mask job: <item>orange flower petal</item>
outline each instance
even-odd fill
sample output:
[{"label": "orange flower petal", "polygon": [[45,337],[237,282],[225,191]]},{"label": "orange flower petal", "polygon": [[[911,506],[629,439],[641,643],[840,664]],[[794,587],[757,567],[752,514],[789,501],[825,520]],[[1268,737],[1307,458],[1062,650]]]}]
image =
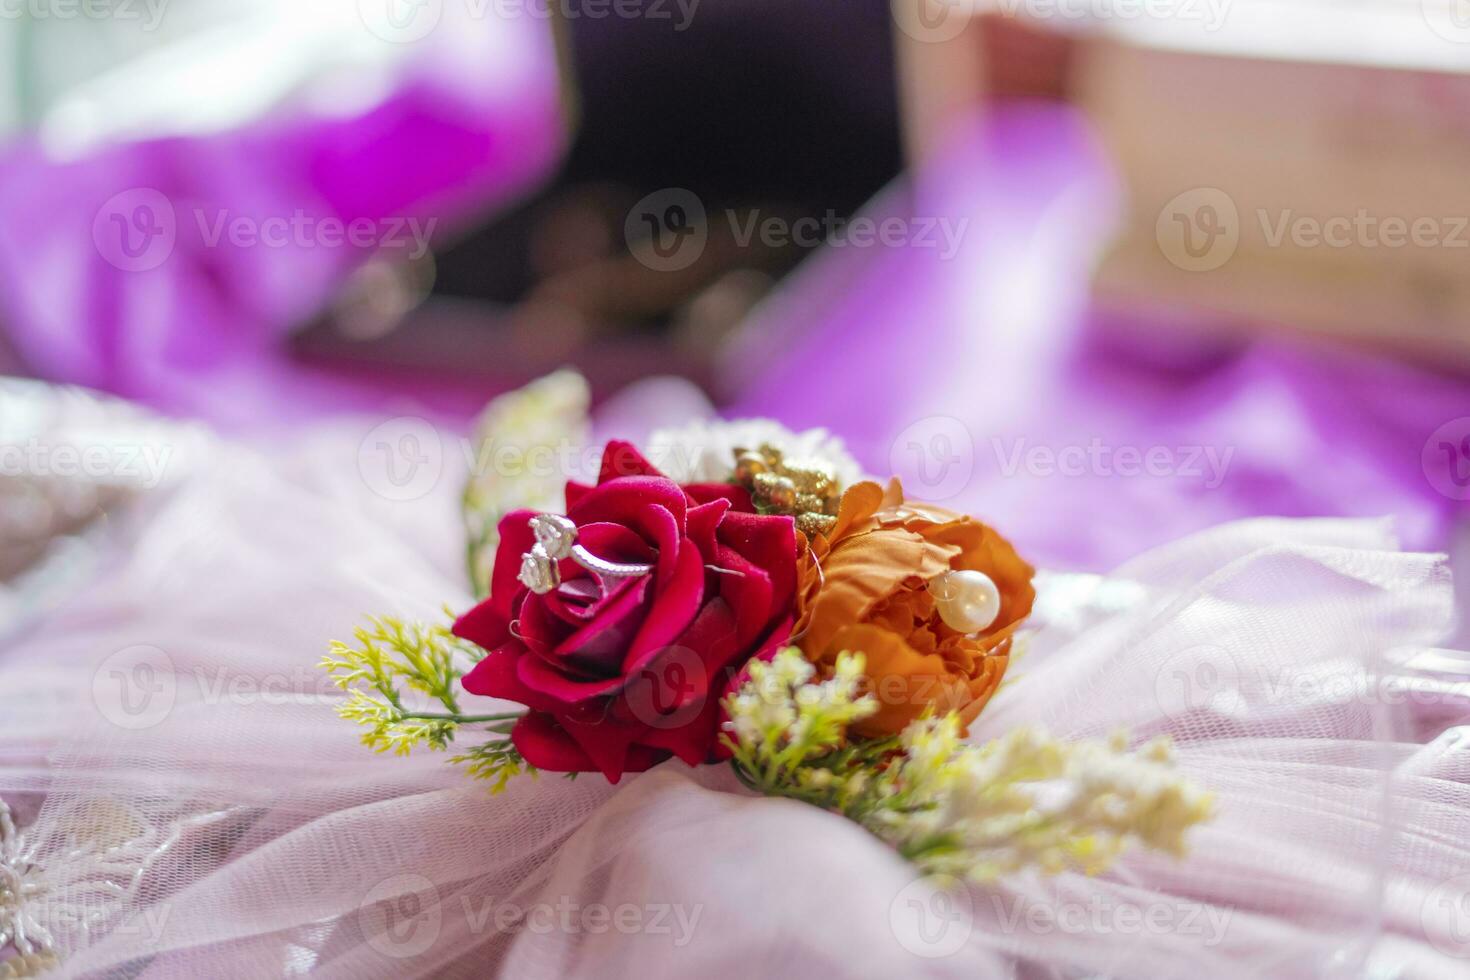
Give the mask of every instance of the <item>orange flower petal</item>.
[{"label": "orange flower petal", "polygon": [[[999,686],[1008,663],[1012,636],[1034,605],[1033,569],[998,532],[969,517],[931,504],[905,501],[897,479],[885,489],[870,481],[853,485],[843,496],[832,534],[811,539],[800,569],[797,630],[793,638],[813,661],[830,669],[838,652],[846,648],[866,654],[874,692],[882,704],[880,712],[857,729],[863,735],[895,734],[932,704],[937,712],[958,711],[964,725],[973,720]],[[960,635],[938,618],[924,583],[950,569],[982,571],[995,581],[1001,596],[1000,614],[987,632],[977,636]]]},{"label": "orange flower petal", "polygon": [[836,634],[821,661],[821,665],[831,668],[838,653],[847,650],[863,653],[866,659],[867,692],[879,702],[878,712],[854,726],[855,733],[868,737],[880,737],[898,733],[932,705],[938,713],[962,710],[973,698],[967,679],[950,671],[941,656],[920,654],[895,634],[871,624],[847,626]]}]

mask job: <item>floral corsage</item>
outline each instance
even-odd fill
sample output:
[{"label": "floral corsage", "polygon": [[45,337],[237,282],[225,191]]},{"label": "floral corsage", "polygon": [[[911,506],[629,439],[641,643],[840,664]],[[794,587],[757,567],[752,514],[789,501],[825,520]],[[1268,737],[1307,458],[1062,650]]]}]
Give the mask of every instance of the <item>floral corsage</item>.
[{"label": "floral corsage", "polygon": [[[336,643],[323,665],[349,696],[338,712],[366,727],[363,742],[380,751],[457,747],[454,759],[498,791],[518,774],[596,772],[612,782],[675,759],[686,765],[727,764],[749,790],[810,803],[853,819],[929,873],[988,880],[1020,868],[1104,870],[1129,841],[1180,855],[1186,830],[1211,815],[1211,797],[1176,774],[1167,740],[1154,740],[1130,751],[1123,734],[1106,741],[1063,742],[1026,728],[978,745],[967,740],[968,728],[1001,686],[1024,643],[1035,571],[998,532],[971,517],[906,497],[899,483],[866,480],[838,442],[819,431],[794,434],[767,420],[700,424],[651,437],[648,452],[621,440],[607,444],[593,481],[568,481],[558,503],[527,470],[522,494],[515,473],[473,480],[466,495],[472,576],[485,596],[445,628],[380,618],[358,631],[355,644]],[[579,382],[555,376],[490,406],[481,433],[527,451],[562,430],[547,421],[577,415]]]}]

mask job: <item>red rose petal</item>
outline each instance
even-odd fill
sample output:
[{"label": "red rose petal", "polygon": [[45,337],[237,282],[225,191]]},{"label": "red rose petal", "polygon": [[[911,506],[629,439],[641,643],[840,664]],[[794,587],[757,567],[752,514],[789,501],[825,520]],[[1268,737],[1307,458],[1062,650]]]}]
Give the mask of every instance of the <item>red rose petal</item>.
[{"label": "red rose petal", "polygon": [[637,662],[649,651],[665,647],[687,629],[698,613],[704,596],[705,573],[703,557],[693,542],[686,539],[678,550],[675,571],[670,581],[656,593],[651,607],[632,643],[627,648],[620,668],[626,670],[626,664]]},{"label": "red rose petal", "polygon": [[[467,691],[518,701],[534,710],[516,724],[512,738],[530,763],[551,771],[599,771],[613,783],[625,772],[644,770],[673,754],[693,766],[716,756],[720,698],[758,645],[763,657],[789,638],[796,580],[795,532],[793,519],[755,514],[747,491],[731,484],[697,484],[681,488],[664,478],[632,444],[614,440],[605,448],[597,487],[567,483],[568,516],[579,526],[579,542],[595,555],[617,562],[655,562],[656,574],[628,581],[605,593],[575,562],[563,562],[564,589],[534,598],[518,581],[521,555],[535,543],[527,524],[532,512],[520,511],[501,521],[502,540],[492,578],[492,598],[459,618],[455,631],[492,651],[463,680]],[[700,704],[697,716],[677,728],[652,728],[637,717],[629,698],[628,680],[663,656],[688,656],[691,651],[703,668],[694,684],[679,694],[682,705]],[[510,636],[512,625],[526,642]]]},{"label": "red rose petal", "polygon": [[669,753],[649,746],[645,744],[638,743],[630,745],[627,754],[623,760],[622,771],[618,777],[611,778],[610,782],[616,784],[619,780],[621,774],[644,772],[665,761],[669,758]]},{"label": "red rose petal", "polygon": [[734,511],[746,513],[756,513],[749,491],[739,485],[722,483],[704,483],[702,484],[686,484],[681,487],[692,501],[698,504],[708,503],[717,500],[727,500]]},{"label": "red rose petal", "polygon": [[476,605],[455,620],[451,631],[454,635],[486,649],[491,649],[505,642],[510,636],[508,629],[509,620],[498,611],[491,599],[487,598]]},{"label": "red rose petal", "polygon": [[681,542],[684,538],[684,524],[665,508],[656,504],[649,504],[640,515],[640,529],[649,537],[650,543],[658,552],[655,572],[658,590],[666,588],[675,571]]},{"label": "red rose petal", "polygon": [[773,593],[771,577],[765,570],[756,566],[732,548],[721,545],[716,550],[716,564],[725,571],[719,575],[720,593],[730,605],[734,613],[737,626],[737,645],[744,647],[754,642],[781,611],[773,606]]},{"label": "red rose petal", "polygon": [[[727,656],[735,650],[735,642],[738,636],[736,622],[732,608],[723,598],[716,596],[705,603],[687,630],[668,646],[691,650],[705,663]],[[650,648],[637,659],[624,662],[624,676],[634,676],[646,669],[666,648]]]},{"label": "red rose petal", "polygon": [[653,729],[641,739],[642,743],[671,751],[688,765],[698,765],[708,761],[714,754],[722,711],[719,701],[726,691],[730,675],[734,674],[732,661],[738,661],[742,652],[736,643],[736,624],[730,609],[723,599],[717,598],[708,603],[690,630],[680,641],[680,645],[697,653],[703,668],[698,696],[701,700],[698,713],[685,724],[674,728]]},{"label": "red rose petal", "polygon": [[577,539],[580,544],[595,556],[611,561],[625,563],[648,563],[654,558],[653,551],[649,544],[635,532],[624,526],[605,522],[591,522],[578,527]]},{"label": "red rose petal", "polygon": [[500,538],[492,571],[489,600],[507,623],[514,618],[514,602],[524,587],[518,580],[521,564],[521,556],[535,544],[534,535],[529,526],[529,521],[537,512],[527,509],[520,509],[506,514],[499,523],[498,530]]},{"label": "red rose petal", "polygon": [[564,499],[566,508],[569,512],[581,498],[595,488],[591,485],[569,480],[564,488]]},{"label": "red rose petal", "polygon": [[567,580],[555,590],[541,597],[549,608],[575,629],[581,629],[594,621],[616,600],[631,587],[637,586],[642,577],[614,581],[613,588],[609,592],[601,579],[585,572],[581,577]]},{"label": "red rose petal", "polygon": [[716,530],[730,508],[729,500],[718,498],[695,506],[687,511],[685,536],[694,542],[706,559],[713,558],[717,541]]},{"label": "red rose petal", "polygon": [[465,690],[474,695],[499,698],[516,702],[535,710],[551,710],[559,706],[555,701],[540,694],[523,683],[518,677],[518,663],[523,659],[531,659],[519,641],[513,641],[489,651],[485,657],[460,680]]},{"label": "red rose petal", "polygon": [[585,701],[614,693],[624,685],[625,679],[619,675],[597,680],[579,680],[541,658],[534,655],[520,657],[516,665],[516,676],[525,688],[537,695],[540,703],[562,710]]},{"label": "red rose petal", "polygon": [[632,443],[621,440],[612,440],[606,444],[602,458],[598,481],[599,485],[624,477],[637,476],[651,476],[664,478],[664,474],[651,464]]},{"label": "red rose petal", "polygon": [[673,517],[677,530],[682,535],[689,502],[678,486],[667,479],[647,476],[633,476],[614,480],[600,485],[581,497],[569,510],[568,516],[579,526],[594,522],[608,522],[625,526],[638,533],[651,544],[656,544],[655,530],[643,526],[653,504],[663,508]]},{"label": "red rose petal", "polygon": [[648,730],[646,726],[636,723],[617,723],[609,720],[603,715],[590,716],[584,723],[577,713],[559,715],[558,720],[577,745],[591,760],[593,769],[602,773],[610,783],[617,783],[624,772],[643,771],[668,757],[667,753],[638,743]]},{"label": "red rose petal", "polygon": [[747,514],[732,512],[719,525],[718,534],[720,542],[734,549],[753,564],[769,574],[773,593],[779,603],[789,596],[794,598],[796,583],[796,537],[793,517]]},{"label": "red rose petal", "polygon": [[718,720],[721,710],[716,698],[711,697],[706,699],[698,714],[686,724],[677,728],[651,729],[641,740],[644,745],[669,751],[689,766],[697,766],[709,761],[713,754],[718,734]]},{"label": "red rose petal", "polygon": [[547,597],[528,592],[519,609],[516,625],[517,635],[533,653],[540,656],[547,656],[562,642],[578,628],[578,624],[570,623],[558,615]]},{"label": "red rose petal", "polygon": [[511,740],[525,760],[539,769],[551,772],[578,772],[597,771],[591,759],[551,716],[537,712],[531,712],[517,721],[511,732]]},{"label": "red rose petal", "polygon": [[[619,675],[625,653],[645,620],[650,601],[650,580],[647,576],[629,581],[615,592],[610,600],[591,621],[557,643],[545,659],[551,666],[566,661],[576,669],[592,672],[605,678]],[[525,625],[529,629],[536,625],[528,621]],[[535,682],[527,681],[542,690]]]},{"label": "red rose petal", "polygon": [[[592,619],[604,597],[604,591],[598,580],[589,575],[565,580],[557,588],[541,597],[546,609],[564,623],[574,628],[579,628]],[[522,610],[523,616],[526,606],[523,601]]]}]

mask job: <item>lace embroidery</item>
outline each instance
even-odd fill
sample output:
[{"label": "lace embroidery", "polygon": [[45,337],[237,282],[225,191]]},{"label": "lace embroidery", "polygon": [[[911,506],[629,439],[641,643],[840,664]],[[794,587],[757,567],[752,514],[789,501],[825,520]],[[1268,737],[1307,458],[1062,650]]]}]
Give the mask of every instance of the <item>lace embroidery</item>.
[{"label": "lace embroidery", "polygon": [[141,813],[116,800],[100,799],[78,805],[48,821],[48,830],[40,833],[35,825],[23,833],[17,828],[10,808],[0,799],[0,951],[12,946],[20,956],[0,963],[0,978],[33,976],[118,924],[148,870],[177,844],[187,828],[214,820],[220,814],[206,813],[185,817],[175,811],[163,819],[150,821]]}]

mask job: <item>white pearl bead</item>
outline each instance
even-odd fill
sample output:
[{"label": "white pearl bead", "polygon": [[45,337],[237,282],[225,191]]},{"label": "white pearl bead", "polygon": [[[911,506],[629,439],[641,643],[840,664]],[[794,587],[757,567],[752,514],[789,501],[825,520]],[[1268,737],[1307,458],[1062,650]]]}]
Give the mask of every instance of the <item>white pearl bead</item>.
[{"label": "white pearl bead", "polygon": [[935,600],[936,611],[945,624],[956,631],[967,634],[981,632],[992,625],[1000,614],[1001,598],[998,587],[988,575],[978,571],[964,570],[949,572],[936,576],[929,581],[928,587]]}]

